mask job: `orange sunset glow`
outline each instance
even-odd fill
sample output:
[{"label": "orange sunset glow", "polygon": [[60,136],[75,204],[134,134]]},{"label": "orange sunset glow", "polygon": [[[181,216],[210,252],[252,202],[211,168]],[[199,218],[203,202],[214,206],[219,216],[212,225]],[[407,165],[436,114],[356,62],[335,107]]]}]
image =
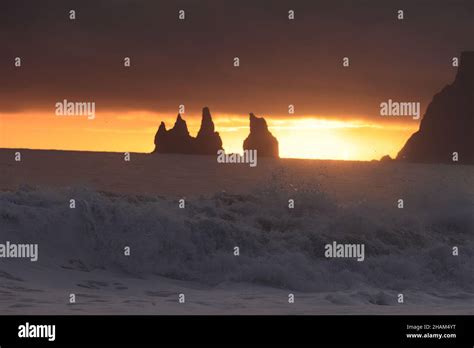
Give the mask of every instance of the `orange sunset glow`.
[{"label": "orange sunset glow", "polygon": [[[49,113],[28,112],[12,114],[0,114],[0,147],[17,148],[97,151],[118,152],[151,152],[154,147],[153,140],[160,121],[164,120],[168,129],[172,127],[176,118],[176,114],[166,114],[143,111],[130,111],[128,112],[98,112],[95,119],[89,120],[84,116],[59,116]],[[270,131],[279,139],[280,157],[291,158],[352,160],[367,160],[378,159],[384,155],[388,154],[394,157],[407,139],[418,128],[418,121],[409,121],[405,123],[381,122],[359,118],[344,118],[303,115],[289,117],[265,115]],[[212,111],[216,129],[221,135],[226,152],[241,153],[243,141],[249,133],[248,115],[232,115]],[[186,121],[191,135],[195,137],[200,125],[200,114],[185,113],[183,117]]]},{"label": "orange sunset glow", "polygon": [[[351,1],[333,2],[301,1],[295,17],[289,16],[288,1],[241,2],[184,0],[186,16],[178,18],[174,1],[145,1],[141,5],[127,1],[118,1],[114,8],[116,15],[111,15],[107,6],[97,7],[94,1],[84,3],[75,19],[68,18],[67,5],[55,6],[53,1],[48,5],[5,5],[2,9],[5,40],[0,57],[0,75],[5,83],[0,90],[0,148],[14,148],[151,153],[154,149],[154,137],[162,120],[168,131],[173,127],[180,104],[186,107],[182,114],[191,136],[196,136],[201,124],[203,106],[209,106],[215,128],[227,153],[243,153],[243,142],[249,135],[249,112],[265,120],[272,137],[255,137],[255,142],[277,139],[279,145],[274,157],[370,161],[388,155],[394,158],[420,126],[421,120],[434,96],[455,79],[460,53],[472,47],[472,15],[461,6],[448,7],[438,2],[430,12],[413,20],[411,16],[426,8],[411,1],[405,1],[404,8],[411,18],[403,21],[394,16],[394,8],[383,1],[350,6]],[[55,104],[66,100],[77,103],[94,103],[96,117],[90,120],[85,116],[55,116]],[[406,114],[381,112],[381,105],[388,101],[417,105],[416,120]],[[182,126],[184,136],[169,148],[164,143],[158,153],[193,153],[192,149],[183,150],[189,140]],[[13,20],[20,13],[26,26],[18,27]],[[276,142],[272,142],[272,151],[276,149]]]}]

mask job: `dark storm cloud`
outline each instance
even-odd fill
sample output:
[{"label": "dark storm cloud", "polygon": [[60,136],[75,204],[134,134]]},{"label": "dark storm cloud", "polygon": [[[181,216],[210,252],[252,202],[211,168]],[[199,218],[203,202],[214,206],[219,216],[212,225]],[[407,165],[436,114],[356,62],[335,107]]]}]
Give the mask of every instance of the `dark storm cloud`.
[{"label": "dark storm cloud", "polygon": [[[208,105],[221,111],[232,112],[285,113],[289,104],[295,104],[298,114],[374,114],[379,103],[386,98],[428,101],[434,93],[451,80],[455,72],[450,66],[450,59],[462,50],[472,49],[474,6],[473,1],[288,1],[264,0],[242,1],[207,0],[167,1],[134,1],[114,0],[102,1],[2,1],[0,7],[0,73],[2,84],[0,91],[0,111],[15,111],[24,109],[49,108],[62,98],[95,101],[99,109],[123,109],[174,110],[183,103],[192,108]],[[351,67],[343,70],[341,62],[343,56],[351,57]],[[402,22],[396,20],[396,9],[404,9],[406,19]],[[13,67],[13,58],[22,57],[23,66],[20,70]],[[295,9],[296,21],[289,21],[286,14],[289,9]],[[67,16],[70,9],[76,9],[77,19],[71,22]],[[241,59],[241,68],[233,68],[232,60],[236,55]],[[179,8],[186,11],[186,21],[177,20]],[[123,59],[131,56],[132,68],[123,68]]]}]

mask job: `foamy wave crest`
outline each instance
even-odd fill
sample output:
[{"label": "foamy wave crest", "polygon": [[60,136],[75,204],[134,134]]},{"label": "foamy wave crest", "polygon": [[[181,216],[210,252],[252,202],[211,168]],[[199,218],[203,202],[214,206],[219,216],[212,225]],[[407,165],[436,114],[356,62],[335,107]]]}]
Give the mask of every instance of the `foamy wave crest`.
[{"label": "foamy wave crest", "polygon": [[[51,190],[23,187],[16,191],[0,193],[0,241],[39,243],[40,250],[40,264],[49,267],[66,267],[88,271],[98,268],[139,277],[155,274],[175,279],[194,281],[214,285],[229,281],[247,282],[281,288],[308,291],[350,290],[365,286],[394,290],[407,289],[474,291],[473,207],[455,196],[437,203],[425,202],[434,206],[419,212],[401,214],[395,209],[388,211],[373,203],[364,202],[342,205],[332,199],[313,183],[302,184],[297,187],[287,184],[284,177],[277,177],[267,187],[247,195],[239,195],[222,192],[213,196],[186,200],[186,209],[179,209],[178,201],[155,196],[121,195],[97,192],[81,188]],[[324,246],[333,241],[365,244],[365,259],[362,263],[352,259],[328,259],[324,257]],[[456,244],[460,249],[460,256],[452,257],[452,248]],[[288,199],[295,199],[295,209],[288,209]],[[70,198],[76,199],[76,209],[69,209]],[[124,256],[124,246],[131,247],[131,256]],[[233,256],[234,246],[240,247],[240,257]]]}]

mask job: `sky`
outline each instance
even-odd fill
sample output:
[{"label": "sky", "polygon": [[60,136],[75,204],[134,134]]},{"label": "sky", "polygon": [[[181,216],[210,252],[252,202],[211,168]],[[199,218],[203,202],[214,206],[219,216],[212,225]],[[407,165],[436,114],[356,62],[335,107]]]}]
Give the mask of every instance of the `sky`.
[{"label": "sky", "polygon": [[[196,0],[176,1],[117,0],[73,1],[68,0],[6,1],[0,2],[0,119],[0,147],[148,152],[153,150],[153,137],[161,120],[172,127],[180,104],[185,106],[184,117],[193,136],[198,131],[202,106],[209,106],[226,151],[240,152],[248,130],[248,112],[265,117],[273,134],[279,139],[281,157],[371,160],[388,153],[394,156],[421,121],[406,117],[384,117],[380,115],[380,103],[389,99],[407,102],[419,102],[423,113],[433,96],[454,79],[456,68],[452,66],[452,58],[460,55],[461,50],[473,50],[474,24],[474,2],[470,0],[430,1],[257,0],[249,1]],[[96,118],[56,116],[55,103],[64,101],[95,102]],[[178,20],[178,10],[185,10],[185,20]],[[130,57],[131,67],[124,67],[124,57]],[[399,9],[404,10],[404,20],[397,19]],[[77,17],[71,21],[68,13],[74,9]],[[15,67],[15,57],[21,57],[21,67]],[[349,57],[349,67],[343,67],[343,57]],[[289,9],[295,12],[294,21],[288,18]],[[289,104],[294,105],[294,114],[287,113]],[[240,66],[234,67],[234,57],[239,57]]]}]

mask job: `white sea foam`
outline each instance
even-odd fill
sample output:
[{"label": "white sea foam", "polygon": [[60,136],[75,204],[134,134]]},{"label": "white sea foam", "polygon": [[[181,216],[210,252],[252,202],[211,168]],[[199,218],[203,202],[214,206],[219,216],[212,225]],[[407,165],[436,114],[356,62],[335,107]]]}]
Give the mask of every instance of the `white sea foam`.
[{"label": "white sea foam", "polygon": [[[398,209],[387,210],[370,201],[341,205],[319,189],[317,184],[302,184],[288,190],[283,178],[279,177],[258,192],[246,195],[219,193],[211,197],[187,200],[185,209],[179,209],[177,201],[154,196],[135,196],[102,193],[80,188],[52,190],[23,187],[14,192],[0,192],[0,239],[21,243],[38,243],[43,255],[38,264],[51,268],[68,265],[89,271],[97,269],[145,278],[156,275],[213,286],[230,282],[241,282],[306,292],[354,291],[369,288],[391,291],[417,290],[428,293],[458,292],[474,294],[473,201],[455,193],[436,200],[420,197],[417,207],[424,206],[422,210],[406,209],[402,214]],[[324,246],[335,240],[341,243],[364,243],[366,259],[362,262],[345,259],[328,259],[324,257]],[[297,208],[288,209],[288,196],[295,200]],[[73,196],[76,200],[76,209],[70,209],[68,201]],[[124,256],[123,246],[131,246],[131,256]],[[452,256],[452,246],[459,246],[460,256]],[[233,246],[240,246],[240,257],[233,256]]]}]

